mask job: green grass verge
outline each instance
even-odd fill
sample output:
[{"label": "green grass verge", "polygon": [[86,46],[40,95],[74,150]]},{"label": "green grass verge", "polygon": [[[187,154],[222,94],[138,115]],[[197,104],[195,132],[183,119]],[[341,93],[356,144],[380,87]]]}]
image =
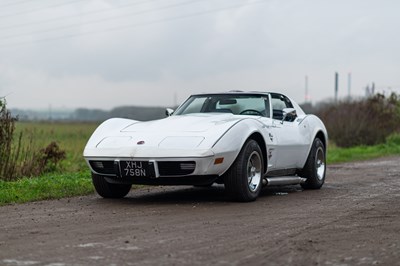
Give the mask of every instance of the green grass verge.
[{"label": "green grass verge", "polygon": [[[89,170],[76,173],[59,173],[49,174],[33,178],[24,178],[10,182],[0,181],[0,206],[12,203],[21,203],[41,200],[62,198],[88,194],[94,192]],[[400,155],[400,134],[389,136],[385,144],[370,146],[362,146],[347,148],[340,148],[330,144],[328,151],[328,164],[370,159],[375,158],[392,155]]]},{"label": "green grass verge", "polygon": [[400,134],[393,134],[387,138],[386,143],[372,146],[359,146],[347,148],[339,148],[334,145],[330,145],[328,149],[327,160],[327,164],[348,162],[355,161],[365,160],[387,156],[394,155],[400,155]]},{"label": "green grass verge", "polygon": [[83,173],[50,174],[33,178],[23,178],[16,181],[7,182],[0,180],[0,206],[3,205],[13,203],[23,203],[33,201],[51,199],[56,199],[88,194],[94,191],[89,172]]}]

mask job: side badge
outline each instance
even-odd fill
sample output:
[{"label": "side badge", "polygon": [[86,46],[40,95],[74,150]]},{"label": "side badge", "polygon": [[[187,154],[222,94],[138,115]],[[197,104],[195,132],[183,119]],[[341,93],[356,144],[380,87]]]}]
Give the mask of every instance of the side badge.
[{"label": "side badge", "polygon": [[273,140],[273,136],[270,132],[269,134],[269,137],[272,142]]},{"label": "side badge", "polygon": [[272,149],[272,148],[268,150],[268,159],[269,161],[272,157],[273,156],[272,153],[274,149]]},{"label": "side badge", "polygon": [[138,141],[137,144],[137,145],[141,145],[145,144],[145,141],[141,140],[142,141]]}]

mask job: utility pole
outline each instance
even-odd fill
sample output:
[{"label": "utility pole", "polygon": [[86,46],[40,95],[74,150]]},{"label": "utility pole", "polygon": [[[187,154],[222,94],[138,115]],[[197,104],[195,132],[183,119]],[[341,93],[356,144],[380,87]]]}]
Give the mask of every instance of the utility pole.
[{"label": "utility pole", "polygon": [[177,99],[177,92],[174,92],[174,97],[173,102],[174,100],[173,104],[173,108],[176,108],[178,106]]},{"label": "utility pole", "polygon": [[366,98],[369,98],[370,94],[370,89],[368,84],[365,88],[365,94]]},{"label": "utility pole", "polygon": [[348,75],[348,98],[350,101],[351,97],[351,72],[349,72]]},{"label": "utility pole", "polygon": [[310,99],[310,97],[308,91],[308,77],[306,74],[305,79],[305,103],[308,103]]},{"label": "utility pole", "polygon": [[338,86],[339,76],[338,72],[335,72],[335,84],[334,93],[334,97],[335,103],[337,103],[338,97]]}]

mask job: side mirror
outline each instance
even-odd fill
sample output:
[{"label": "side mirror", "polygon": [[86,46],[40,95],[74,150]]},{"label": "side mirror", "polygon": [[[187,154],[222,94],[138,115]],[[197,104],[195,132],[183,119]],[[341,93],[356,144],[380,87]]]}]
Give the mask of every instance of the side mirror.
[{"label": "side mirror", "polygon": [[283,117],[281,123],[282,125],[284,121],[288,118],[289,118],[289,121],[295,121],[293,120],[297,117],[297,113],[295,109],[293,108],[285,108],[281,111],[283,111]]},{"label": "side mirror", "polygon": [[166,108],[165,114],[167,115],[165,116],[171,116],[174,112],[174,110],[170,108]]}]

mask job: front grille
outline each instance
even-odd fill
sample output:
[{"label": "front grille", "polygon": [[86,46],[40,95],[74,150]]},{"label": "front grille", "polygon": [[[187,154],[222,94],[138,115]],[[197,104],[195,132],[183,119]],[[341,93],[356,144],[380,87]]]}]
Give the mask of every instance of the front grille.
[{"label": "front grille", "polygon": [[157,163],[160,176],[171,176],[188,175],[193,173],[195,169],[196,165],[197,164],[193,161],[185,161],[181,162],[177,161],[162,161]]},{"label": "front grille", "polygon": [[89,161],[90,164],[94,171],[100,174],[115,174],[114,161]]}]

